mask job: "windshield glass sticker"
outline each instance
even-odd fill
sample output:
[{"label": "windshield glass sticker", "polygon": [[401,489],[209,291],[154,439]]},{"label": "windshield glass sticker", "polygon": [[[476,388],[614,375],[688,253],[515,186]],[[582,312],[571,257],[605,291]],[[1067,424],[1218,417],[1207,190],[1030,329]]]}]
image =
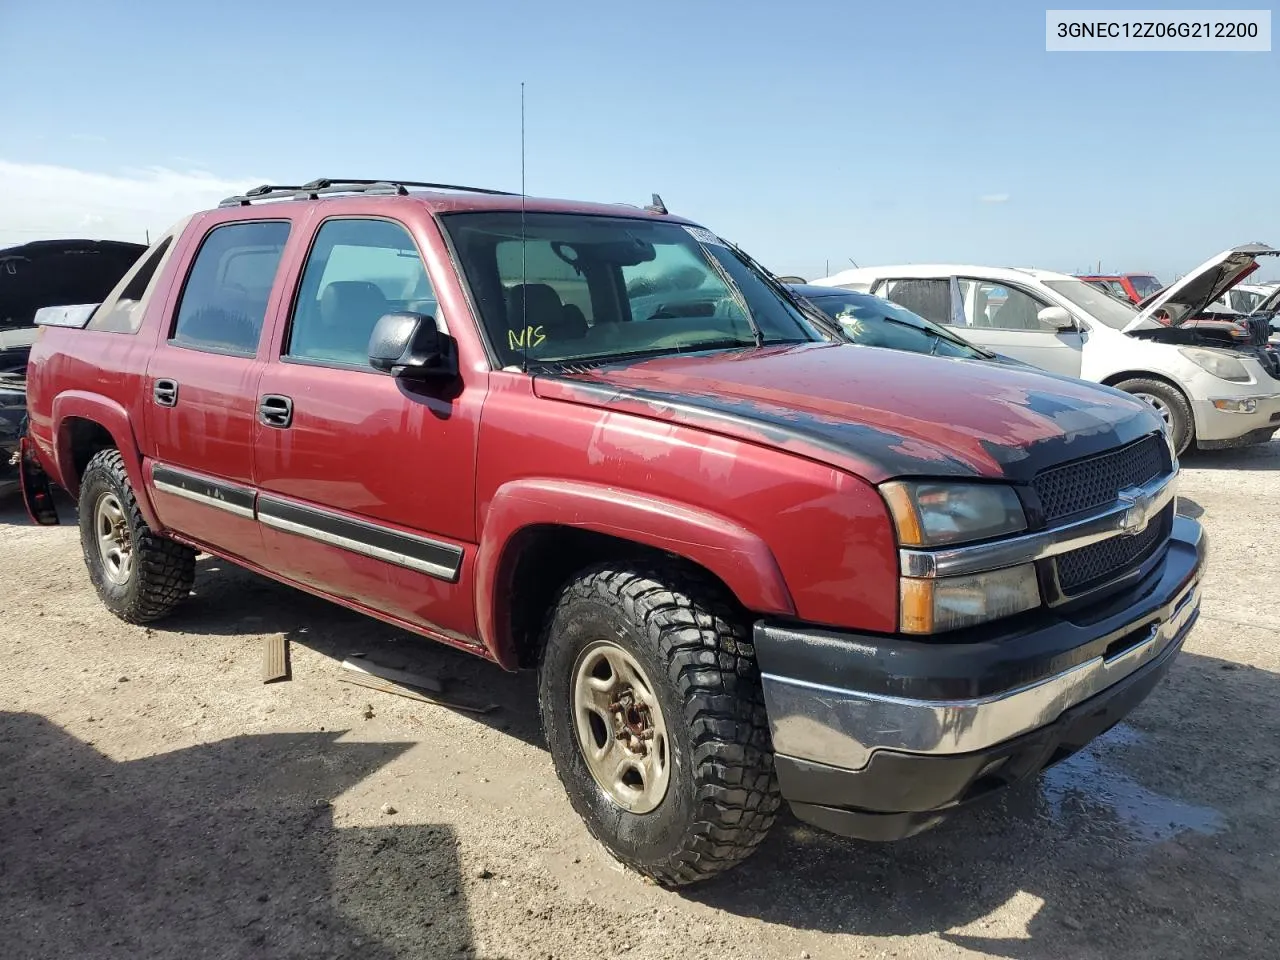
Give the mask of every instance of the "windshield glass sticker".
[{"label": "windshield glass sticker", "polygon": [[705,245],[727,246],[727,244],[711,232],[701,227],[685,225],[685,230],[698,242]]}]

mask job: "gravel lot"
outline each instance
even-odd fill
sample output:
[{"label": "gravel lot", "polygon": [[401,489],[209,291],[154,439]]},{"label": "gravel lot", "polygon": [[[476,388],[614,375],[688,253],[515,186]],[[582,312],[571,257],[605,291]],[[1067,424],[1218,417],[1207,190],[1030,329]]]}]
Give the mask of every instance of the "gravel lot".
[{"label": "gravel lot", "polygon": [[[532,676],[514,676],[206,557],[201,559],[195,597],[174,617],[149,629],[124,625],[102,610],[85,577],[75,527],[30,527],[11,500],[0,507],[0,954],[8,960],[67,958],[413,957],[558,958],[914,957],[1109,958],[1276,957],[1280,952],[1280,655],[1277,651],[1276,517],[1280,515],[1280,442],[1251,450],[1200,455],[1186,462],[1183,511],[1204,517],[1212,544],[1203,615],[1170,677],[1126,723],[1042,780],[912,840],[884,847],[837,840],[785,819],[754,859],[724,879],[680,893],[667,892],[622,871],[591,841],[562,794],[537,732]],[[480,718],[340,683],[341,658],[357,651],[454,677],[502,705]],[[259,678],[262,638],[278,631],[292,640],[292,681],[264,686]]]}]

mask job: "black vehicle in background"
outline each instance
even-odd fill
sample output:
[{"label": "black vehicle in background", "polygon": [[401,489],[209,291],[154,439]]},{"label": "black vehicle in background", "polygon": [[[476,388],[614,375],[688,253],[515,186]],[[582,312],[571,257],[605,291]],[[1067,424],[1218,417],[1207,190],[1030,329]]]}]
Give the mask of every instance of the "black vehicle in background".
[{"label": "black vehicle in background", "polygon": [[9,464],[17,450],[26,413],[25,374],[27,359],[37,331],[33,321],[36,311],[44,307],[100,303],[147,248],[132,242],[69,239],[37,241],[0,250],[0,498],[17,488],[17,466]]}]

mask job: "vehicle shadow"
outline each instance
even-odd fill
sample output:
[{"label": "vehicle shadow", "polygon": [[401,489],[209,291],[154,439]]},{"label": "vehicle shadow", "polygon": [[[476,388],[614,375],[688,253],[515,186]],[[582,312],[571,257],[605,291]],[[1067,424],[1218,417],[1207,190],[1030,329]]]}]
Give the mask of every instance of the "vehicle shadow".
[{"label": "vehicle shadow", "polygon": [[0,921],[0,940],[6,960],[122,958],[356,957],[372,960],[454,955],[473,938],[451,829],[447,826],[390,824],[384,827],[334,827],[332,799],[398,756],[408,744],[339,743],[339,732],[242,736],[118,763],[34,713],[0,712]]},{"label": "vehicle shadow", "polygon": [[[785,816],[760,851],[734,872],[681,895],[718,910],[805,930],[878,936],[935,935],[958,946],[1016,959],[1198,956],[1225,948],[1229,956],[1273,956],[1280,925],[1271,902],[1280,871],[1273,855],[1280,830],[1279,675],[1184,651],[1167,679],[1127,722],[1038,780],[960,814],[937,830],[894,844],[867,844],[830,837]],[[414,667],[456,677],[503,704],[512,721],[536,715],[533,677],[512,675],[474,657],[414,639],[400,631],[211,558],[202,558],[196,592],[186,607],[156,628],[228,634],[277,630],[336,660],[356,650],[401,652]],[[1015,933],[987,927],[989,916],[1011,914],[1023,925]],[[506,731],[541,747],[535,720]]]},{"label": "vehicle shadow", "polygon": [[1280,470],[1280,440],[1273,440],[1269,442],[1245,447],[1200,451],[1183,458],[1182,465],[1189,468],[1200,469],[1211,469]]},{"label": "vehicle shadow", "polygon": [[455,691],[471,700],[495,704],[499,710],[468,716],[536,746],[543,745],[538,719],[535,677],[529,672],[512,674],[479,657],[434,642],[205,554],[197,561],[197,577],[192,595],[171,615],[153,625],[154,631],[204,635],[283,634],[290,643],[301,645],[333,660],[336,677],[342,660],[358,652],[388,667],[436,676],[446,681],[446,695]]},{"label": "vehicle shadow", "polygon": [[[832,838],[785,817],[755,856],[719,880],[681,892],[688,899],[719,911],[808,931],[881,936],[929,935],[961,948],[1022,960],[1278,955],[1280,920],[1273,907],[1280,866],[1274,855],[1280,835],[1280,675],[1185,651],[1156,693],[1125,723],[1037,781],[962,813],[935,831],[894,844],[867,844]],[[313,896],[332,936],[349,944],[372,929],[375,946],[332,955],[399,956],[398,915],[420,931],[404,942],[421,944],[442,927],[465,939],[465,916],[441,922],[402,900],[414,881],[404,863],[431,856],[430,885],[457,872],[448,855],[447,827],[417,832],[334,830],[326,812],[305,821],[299,783],[312,777],[316,798],[330,799],[403,747],[335,744],[330,734],[239,738],[128,764],[112,764],[84,745],[62,743],[28,715],[0,715],[0,810],[0,942],[18,944],[17,957],[169,955],[158,949],[139,949],[123,895],[112,889],[101,902],[63,890],[102,884],[122,843],[141,843],[143,862],[172,887],[154,887],[136,863],[123,863],[126,880],[152,898],[174,897],[175,924],[204,924],[215,939],[235,904],[208,900],[223,895],[191,862],[201,855],[230,858],[233,878],[256,870],[269,897],[292,884]],[[338,661],[354,652],[403,654],[405,667],[451,676],[500,703],[516,737],[539,745],[533,679],[434,644],[211,557],[202,557],[195,592],[186,605],[153,629],[228,636],[276,632]],[[370,883],[380,884],[379,863],[360,837],[377,846],[385,835],[414,852],[391,866],[386,910],[349,892],[344,856],[369,867]],[[106,913],[108,936],[92,941],[53,939],[61,912]],[[48,812],[59,820],[57,848],[29,825]],[[154,853],[145,828],[128,820],[135,804],[159,825]],[[305,841],[298,852],[282,849],[258,865],[252,844],[284,844]],[[349,751],[349,777],[321,765],[320,754]],[[253,823],[242,851],[232,827],[243,816]],[[173,952],[204,956],[192,937]],[[249,915],[236,937],[258,934]],[[58,863],[75,863],[70,878],[57,875]],[[247,909],[285,910],[270,899]],[[325,891],[336,889],[338,905],[324,906]],[[330,867],[329,887],[312,878]],[[285,911],[270,929],[299,916]],[[438,890],[431,885],[425,899],[436,905]],[[147,778],[174,782],[152,790]]]},{"label": "vehicle shadow", "polygon": [[1127,722],[1045,775],[918,837],[891,844],[860,843],[823,835],[788,817],[749,861],[716,883],[687,892],[688,898],[727,912],[806,930],[879,936],[934,935],[958,947],[1017,960],[1129,957],[1276,956],[1280,925],[1274,906],[1280,809],[1280,710],[1280,675],[1184,652],[1169,677]]}]

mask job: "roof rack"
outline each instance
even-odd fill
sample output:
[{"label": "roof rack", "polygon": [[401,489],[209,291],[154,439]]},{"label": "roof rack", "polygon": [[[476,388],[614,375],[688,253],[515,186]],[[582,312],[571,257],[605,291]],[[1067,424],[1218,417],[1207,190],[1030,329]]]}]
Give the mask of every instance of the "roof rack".
[{"label": "roof rack", "polygon": [[504,196],[518,196],[511,192],[492,189],[449,184],[403,180],[383,180],[322,178],[300,185],[279,185],[265,184],[246,191],[243,195],[229,197],[219,202],[219,207],[246,206],[258,201],[284,199],[313,200],[323,196],[340,194],[407,195],[410,187],[475,193]]}]

